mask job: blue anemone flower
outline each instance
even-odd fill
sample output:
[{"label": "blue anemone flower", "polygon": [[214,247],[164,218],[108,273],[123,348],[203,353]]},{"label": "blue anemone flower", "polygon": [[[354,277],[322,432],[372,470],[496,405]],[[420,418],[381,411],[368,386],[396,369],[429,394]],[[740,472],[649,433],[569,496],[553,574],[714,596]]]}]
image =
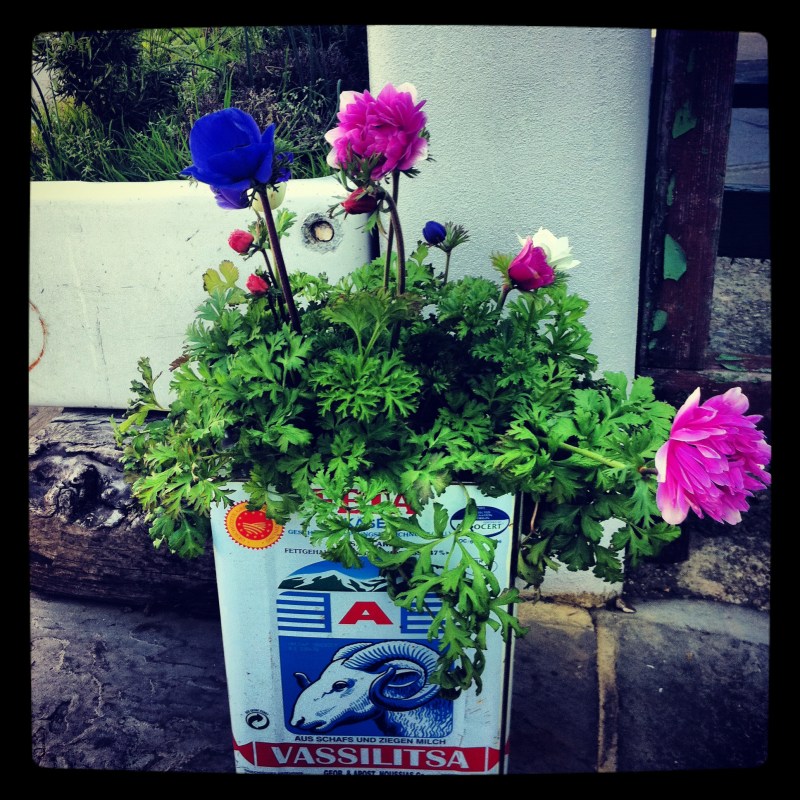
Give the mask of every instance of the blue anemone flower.
[{"label": "blue anemone flower", "polygon": [[227,108],[204,116],[196,121],[190,133],[189,143],[193,164],[184,169],[181,174],[191,175],[200,182],[208,184],[229,198],[233,198],[255,185],[265,185],[270,179],[273,172],[274,144],[274,124],[269,125],[262,134],[255,120],[247,113],[235,108]]},{"label": "blue anemone flower", "polygon": [[290,165],[294,162],[294,154],[289,152],[284,152],[276,155],[275,159],[274,170],[272,177],[271,182],[275,184],[288,181],[291,177]]},{"label": "blue anemone flower", "polygon": [[236,190],[232,191],[214,186],[210,186],[211,190],[219,207],[226,209],[242,209],[247,208],[250,204],[250,200],[246,191],[240,191]]}]

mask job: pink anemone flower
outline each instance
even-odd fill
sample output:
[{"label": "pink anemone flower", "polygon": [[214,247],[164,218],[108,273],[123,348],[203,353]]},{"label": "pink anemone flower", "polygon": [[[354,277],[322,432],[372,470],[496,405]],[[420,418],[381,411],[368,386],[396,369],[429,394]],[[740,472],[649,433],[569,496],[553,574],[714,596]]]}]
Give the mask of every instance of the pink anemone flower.
[{"label": "pink anemone flower", "polygon": [[741,521],[741,513],[749,508],[747,500],[754,491],[764,489],[771,481],[771,475],[764,470],[771,458],[771,448],[756,425],[762,418],[757,415],[745,415],[750,403],[739,387],[735,387],[700,404],[700,388],[695,390],[675,415],[668,441],[656,452],[655,463],[658,474],[657,504],[664,521],[674,525],[682,524],[691,509],[701,518],[706,514],[717,522],[737,523]]},{"label": "pink anemone flower", "polygon": [[416,89],[410,83],[396,87],[388,83],[375,98],[368,92],[345,91],[340,96],[339,125],[325,134],[325,138],[332,148],[327,159],[330,166],[347,168],[352,162],[367,161],[376,156],[376,163],[370,174],[371,180],[377,180],[395,170],[404,171],[411,169],[419,160],[427,156],[428,143],[423,134],[427,118],[421,110],[426,101],[417,102]]}]

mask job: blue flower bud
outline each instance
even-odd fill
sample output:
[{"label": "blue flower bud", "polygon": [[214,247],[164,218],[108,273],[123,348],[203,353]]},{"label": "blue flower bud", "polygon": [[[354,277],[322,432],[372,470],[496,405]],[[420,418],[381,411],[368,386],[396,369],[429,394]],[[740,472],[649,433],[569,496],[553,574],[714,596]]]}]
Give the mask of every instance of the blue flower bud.
[{"label": "blue flower bud", "polygon": [[430,221],[423,227],[423,236],[426,242],[430,245],[437,245],[444,241],[446,234],[446,229],[444,225],[434,221]]}]

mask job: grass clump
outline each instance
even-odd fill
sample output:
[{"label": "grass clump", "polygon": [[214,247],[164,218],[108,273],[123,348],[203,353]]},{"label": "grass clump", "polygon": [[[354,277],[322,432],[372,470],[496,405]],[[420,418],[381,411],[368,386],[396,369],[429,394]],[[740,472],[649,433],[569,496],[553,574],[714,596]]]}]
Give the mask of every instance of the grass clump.
[{"label": "grass clump", "polygon": [[[148,29],[46,32],[33,40],[34,93],[31,100],[31,180],[147,181],[176,179],[181,169],[191,162],[187,144],[189,131],[197,117],[232,105],[250,113],[262,128],[275,122],[277,139],[292,145],[294,178],[314,177],[330,173],[325,160],[328,148],[319,132],[333,126],[340,91],[348,89],[363,90],[368,84],[365,26],[340,25]],[[50,91],[40,85],[41,70],[45,70],[51,82]]]}]

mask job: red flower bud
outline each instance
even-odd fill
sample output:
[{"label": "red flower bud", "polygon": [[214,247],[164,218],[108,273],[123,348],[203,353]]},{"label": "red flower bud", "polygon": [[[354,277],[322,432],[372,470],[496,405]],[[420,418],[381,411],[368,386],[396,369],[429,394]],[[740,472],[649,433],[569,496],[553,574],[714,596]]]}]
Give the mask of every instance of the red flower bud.
[{"label": "red flower bud", "polygon": [[256,274],[251,274],[246,281],[246,287],[249,292],[254,295],[261,295],[266,293],[269,287],[265,280],[260,276]]},{"label": "red flower bud", "polygon": [[543,248],[534,246],[530,237],[528,237],[521,251],[512,261],[508,270],[508,276],[515,287],[523,291],[533,291],[553,283],[555,279],[554,271],[547,262]]},{"label": "red flower bud", "polygon": [[248,232],[238,229],[232,232],[229,237],[228,242],[232,249],[238,253],[243,255],[247,253],[254,240],[254,236]]},{"label": "red flower bud", "polygon": [[347,214],[358,214],[371,213],[377,209],[377,200],[374,195],[366,194],[365,188],[358,188],[349,195],[341,204]]}]

